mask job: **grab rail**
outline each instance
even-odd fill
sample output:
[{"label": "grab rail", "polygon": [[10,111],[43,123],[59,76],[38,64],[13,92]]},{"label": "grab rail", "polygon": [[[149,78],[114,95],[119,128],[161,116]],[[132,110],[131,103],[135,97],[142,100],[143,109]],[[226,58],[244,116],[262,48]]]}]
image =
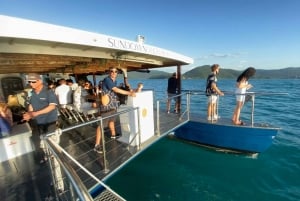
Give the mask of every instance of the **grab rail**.
[{"label": "grab rail", "polygon": [[[62,176],[60,170],[55,170],[56,169],[62,167],[71,184],[70,188],[71,188],[75,189],[76,194],[77,193],[78,197],[80,200],[91,201],[93,200],[88,191],[74,170],[66,161],[67,161],[66,157],[62,154],[62,150],[60,146],[52,142],[51,138],[45,140],[48,146],[49,151],[53,154],[54,158],[53,159],[53,165],[51,166],[56,166],[54,170],[51,167],[52,173],[52,174],[57,182],[61,182]],[[77,198],[74,193],[70,193],[71,194],[67,197],[70,197],[72,201],[77,199]],[[62,192],[58,192],[60,193],[64,192],[64,185],[60,183],[60,188],[58,189]],[[60,167],[59,167],[55,165],[56,161],[55,160],[59,161],[60,166]],[[56,192],[56,197],[58,197],[57,193]],[[72,192],[72,190],[70,189],[70,192]],[[51,164],[51,159],[50,162]]]},{"label": "grab rail", "polygon": [[[69,191],[73,193],[69,193],[69,196],[67,196],[68,200],[77,200],[77,198],[74,193],[71,189],[72,188],[74,188],[80,200],[89,201],[95,200],[91,197],[91,195],[90,194],[74,169],[67,161],[70,160],[76,164],[79,167],[88,175],[92,178],[99,184],[105,188],[113,197],[118,198],[118,200],[125,200],[108,186],[96,177],[89,171],[77,161],[60,146],[57,144],[53,143],[51,138],[46,139],[46,140],[48,147],[53,155],[55,156],[54,161],[57,160],[62,168],[64,169],[64,172],[68,178],[68,179],[71,183],[71,184]],[[62,175],[56,175],[60,173],[56,169],[56,173],[52,173],[56,176],[56,181],[58,177],[62,177]],[[58,190],[63,190],[59,193],[63,193],[64,190],[65,189],[60,189]],[[59,167],[54,167],[57,168]]]},{"label": "grab rail", "polygon": [[[108,118],[130,112],[139,111],[139,108],[135,107],[118,112],[115,114],[104,117],[106,118],[99,117],[99,118],[75,125],[62,129],[58,129],[54,132],[48,134],[42,137],[45,146],[48,154],[50,169],[52,173],[53,181],[56,185],[55,192],[57,200],[63,200],[62,197],[67,197],[66,201],[67,200],[77,200],[78,198],[81,200],[93,200],[87,189],[82,182],[74,168],[70,165],[70,161],[80,168],[87,175],[95,181],[96,185],[100,185],[106,189],[105,197],[108,194],[116,200],[125,200],[123,198],[111,189],[100,180],[92,173],[88,170],[73,157],[63,148],[59,145],[61,135],[67,132],[72,130],[77,129],[99,123],[101,127],[102,131],[102,139],[103,145],[105,144],[104,131],[103,121]],[[108,162],[106,156],[107,154],[104,145],[103,148],[103,155],[104,173],[109,173]],[[140,139],[140,130],[137,131],[139,132],[135,133],[134,137],[135,139],[138,135]],[[141,140],[136,147],[140,148]],[[65,175],[64,179],[69,182],[63,182],[63,175]],[[128,148],[129,147],[133,140],[128,144]],[[138,120],[138,128],[140,123]],[[61,172],[63,169],[63,173]]]}]

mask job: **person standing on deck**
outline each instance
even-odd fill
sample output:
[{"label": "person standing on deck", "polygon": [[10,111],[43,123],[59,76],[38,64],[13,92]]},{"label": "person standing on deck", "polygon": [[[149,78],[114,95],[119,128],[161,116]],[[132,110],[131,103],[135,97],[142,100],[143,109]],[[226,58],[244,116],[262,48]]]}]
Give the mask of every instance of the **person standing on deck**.
[{"label": "person standing on deck", "polygon": [[219,95],[223,96],[224,94],[217,86],[217,76],[219,72],[220,69],[219,64],[213,64],[211,67],[211,74],[207,77],[206,88],[206,94],[208,98],[207,115],[207,120],[212,121],[212,120],[216,120],[218,119],[217,110],[217,103],[218,97]]},{"label": "person standing on deck", "polygon": [[[113,67],[112,66],[109,70],[109,76],[108,76],[103,80],[102,85],[102,91],[110,95],[104,97],[112,99],[106,102],[110,102],[110,106],[104,104],[105,101],[103,95],[102,102],[100,109],[101,117],[103,118],[108,116],[113,115],[117,112],[117,108],[119,104],[117,98],[116,94],[121,94],[130,96],[135,97],[136,95],[134,91],[128,91],[121,89],[117,87],[117,78],[118,72],[117,68]],[[117,139],[115,138],[120,136],[116,133],[115,124],[116,116],[112,116],[114,117],[106,118],[103,123],[104,126],[108,126],[111,133],[111,139]],[[101,137],[102,135],[100,126],[98,126],[96,130],[96,138],[94,150],[95,151],[101,154],[103,149],[100,143],[101,141]],[[122,69],[123,73],[127,80],[127,71],[124,69]]]},{"label": "person standing on deck", "polygon": [[88,92],[88,96],[85,98],[87,98],[87,102],[89,102],[93,105],[91,106],[95,108],[97,107],[96,98],[96,93],[93,85],[91,81],[87,80],[86,80],[84,85],[84,89]]},{"label": "person standing on deck", "polygon": [[167,94],[168,92],[167,107],[167,111],[168,115],[170,112],[171,102],[173,98],[175,102],[175,107],[174,112],[177,113],[178,113],[178,97],[173,97],[177,95],[178,89],[178,83],[177,74],[175,73],[173,73],[171,77],[168,79]]},{"label": "person standing on deck", "polygon": [[77,83],[74,83],[72,79],[67,79],[66,82],[67,85],[71,87],[72,92],[73,92],[77,89],[78,85]]},{"label": "person standing on deck", "polygon": [[55,89],[55,95],[57,96],[58,100],[59,103],[61,107],[65,107],[67,105],[72,103],[72,91],[71,87],[67,85],[66,80],[63,78],[59,80],[59,87],[58,85]]},{"label": "person standing on deck", "polygon": [[23,120],[26,121],[33,119],[36,124],[36,128],[35,126],[33,130],[38,132],[39,136],[35,135],[33,136],[40,143],[36,145],[36,149],[40,158],[40,163],[43,163],[47,161],[47,158],[43,149],[43,145],[40,136],[50,132],[54,132],[56,130],[58,117],[57,112],[57,99],[53,91],[48,89],[43,83],[42,79],[41,79],[40,75],[33,73],[27,75],[27,81],[32,89],[32,93],[29,102],[28,111],[23,114]]},{"label": "person standing on deck", "polygon": [[236,106],[233,114],[232,119],[233,124],[238,125],[244,125],[243,121],[240,120],[240,113],[244,104],[246,95],[245,94],[248,89],[252,88],[252,85],[248,83],[249,78],[253,76],[254,75],[256,71],[253,67],[249,67],[243,72],[238,77],[236,81],[236,88],[235,92],[236,96]]},{"label": "person standing on deck", "polygon": [[93,103],[87,101],[88,97],[90,97],[90,96],[87,90],[84,88],[85,84],[85,80],[81,79],[78,82],[78,86],[74,92],[73,93],[73,104],[75,108],[78,112],[82,112],[83,110],[90,109],[93,107],[96,107],[96,104],[93,105]]}]

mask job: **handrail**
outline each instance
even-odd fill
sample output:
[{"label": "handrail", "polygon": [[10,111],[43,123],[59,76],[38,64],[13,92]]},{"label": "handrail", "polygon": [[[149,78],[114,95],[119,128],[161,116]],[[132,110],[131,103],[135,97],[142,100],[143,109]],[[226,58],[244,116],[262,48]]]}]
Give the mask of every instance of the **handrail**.
[{"label": "handrail", "polygon": [[[50,143],[51,149],[53,145],[55,149],[52,149],[53,153],[55,153],[57,157],[63,164],[64,165],[68,165],[71,170],[72,175],[69,176],[74,176],[76,177],[74,178],[79,179],[75,181],[80,183],[79,187],[83,189],[81,190],[87,191],[84,193],[88,193],[89,197],[91,197],[87,190],[74,170],[68,163],[61,161],[67,161],[65,157],[61,154],[62,153],[64,154],[79,167],[88,175],[96,181],[96,182],[104,187],[117,197],[122,200],[124,200],[123,198],[114,191],[108,186],[100,180],[95,176],[88,170],[83,166],[75,159],[60,146],[56,144],[56,145]],[[62,152],[60,154],[56,154],[60,152]],[[48,141],[49,143],[49,138]],[[64,160],[61,160],[62,159]],[[75,175],[74,174],[75,172]]]},{"label": "handrail", "polygon": [[[45,144],[54,157],[53,160],[57,160],[60,165],[63,169],[75,190],[81,200],[92,200],[88,191],[72,167],[66,162],[68,159],[72,161],[80,168],[90,177],[94,179],[96,183],[101,185],[113,195],[119,199],[117,200],[125,200],[115,192],[102,182],[82,165],[78,162],[60,146],[58,144],[54,144],[51,140],[55,139],[59,139],[59,138],[62,133],[78,128],[84,127],[94,123],[99,123],[102,130],[103,156],[104,172],[108,173],[109,171],[106,157],[105,142],[103,126],[103,122],[106,118],[110,118],[114,116],[119,115],[130,112],[135,112],[136,110],[139,118],[139,107],[134,107],[119,111],[114,114],[107,116],[103,118],[99,116],[97,119],[82,123],[71,126],[63,129],[59,129],[44,136],[41,136],[42,140],[44,140]],[[138,124],[139,130],[134,134],[134,138],[139,137],[138,150],[141,146],[140,127],[140,123],[138,119]],[[58,179],[55,176],[56,172],[52,170],[52,174],[54,181]],[[128,146],[134,141],[132,139]],[[72,193],[69,195],[71,196],[74,194]],[[74,201],[76,199],[70,198]],[[49,160],[51,166],[51,160]],[[59,143],[59,140],[58,141],[55,143]],[[55,163],[52,164],[55,166]]]},{"label": "handrail", "polygon": [[[104,118],[100,116],[96,119],[90,120],[88,122],[84,122],[79,124],[73,125],[72,126],[61,129],[61,132],[66,132],[72,130],[76,128],[78,128],[89,125],[95,123],[99,122],[100,120],[104,120],[115,116],[136,110],[140,109],[138,108],[140,107],[135,107],[131,108],[121,111],[116,112],[115,114],[109,115],[105,117]],[[44,137],[46,138],[51,137],[51,136],[56,134],[55,130],[54,132],[47,133]]]},{"label": "handrail", "polygon": [[47,139],[44,141],[47,142],[48,147],[51,151],[51,152],[55,157],[55,161],[56,159],[64,170],[67,176],[71,182],[80,200],[91,201],[93,200],[88,191],[72,167],[66,162],[68,160],[63,156],[61,147],[59,145],[55,144],[50,140],[51,138]]},{"label": "handrail", "polygon": [[[288,95],[288,93],[284,92],[270,92],[258,91],[254,92],[250,91],[252,92],[249,91],[243,94],[238,94],[233,91],[221,91],[225,94],[238,95],[252,94],[267,95]],[[192,93],[198,95],[206,95],[205,91],[203,90],[182,90],[182,92],[188,93]]]},{"label": "handrail", "polygon": [[[284,92],[262,92],[264,91],[253,92],[237,93],[230,91],[223,91],[226,96],[228,95],[232,96],[241,95],[247,96],[246,97],[245,103],[249,101],[250,100],[252,101],[251,108],[250,120],[250,124],[253,128],[254,124],[254,118],[255,102],[255,98],[256,96],[269,95],[288,95],[288,93]],[[185,92],[183,93],[194,95],[206,95],[205,91],[201,90],[181,90]],[[217,108],[217,113],[218,115],[219,105],[219,98],[216,106]],[[187,97],[187,102],[189,102],[188,99]],[[246,98],[249,96],[251,98]]]}]

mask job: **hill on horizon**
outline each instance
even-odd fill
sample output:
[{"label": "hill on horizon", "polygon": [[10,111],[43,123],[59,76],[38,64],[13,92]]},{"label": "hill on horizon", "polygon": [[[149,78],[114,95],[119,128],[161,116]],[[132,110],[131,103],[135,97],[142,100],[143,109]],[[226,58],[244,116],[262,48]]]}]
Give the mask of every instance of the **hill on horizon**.
[{"label": "hill on horizon", "polygon": [[[253,79],[299,79],[300,77],[300,67],[288,67],[288,68],[268,70],[260,69],[256,69],[256,73]],[[167,72],[155,70],[150,70],[150,72],[149,73],[133,72],[135,71],[129,72],[128,71],[128,76],[132,79],[165,79],[169,78],[172,74]],[[210,65],[205,65],[197,67],[196,67],[191,70],[186,72],[182,74],[182,79],[206,79],[207,77],[211,72]],[[244,71],[242,70],[240,71],[231,69],[227,69],[221,68],[220,72],[218,76],[220,78],[231,79],[235,79]]]}]

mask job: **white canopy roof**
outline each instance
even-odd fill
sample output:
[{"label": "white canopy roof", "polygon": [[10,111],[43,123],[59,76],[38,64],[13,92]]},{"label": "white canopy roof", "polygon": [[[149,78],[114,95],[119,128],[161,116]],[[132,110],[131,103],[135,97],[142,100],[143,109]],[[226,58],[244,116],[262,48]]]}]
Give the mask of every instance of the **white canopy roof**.
[{"label": "white canopy roof", "polygon": [[76,73],[74,74],[87,73],[103,73],[111,66],[115,65],[127,68],[129,70],[134,70],[186,65],[193,63],[193,59],[177,53],[142,43],[96,33],[60,26],[18,18],[0,15],[0,73],[9,73],[20,72],[24,73],[33,72],[44,73],[53,72]]}]

